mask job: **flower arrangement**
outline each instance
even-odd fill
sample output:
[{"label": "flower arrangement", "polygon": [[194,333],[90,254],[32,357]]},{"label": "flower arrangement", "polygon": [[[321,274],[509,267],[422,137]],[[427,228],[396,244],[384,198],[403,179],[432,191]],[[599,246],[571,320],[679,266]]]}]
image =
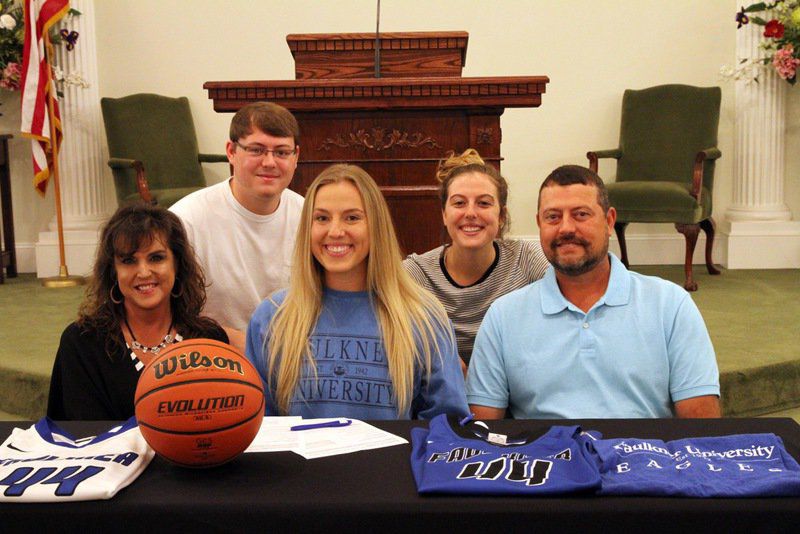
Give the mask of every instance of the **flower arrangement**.
[{"label": "flower arrangement", "polygon": [[13,0],[0,0],[0,88],[12,90],[18,90],[22,65],[22,59],[24,32],[23,11],[22,6]]},{"label": "flower arrangement", "polygon": [[[19,89],[20,78],[21,74],[24,37],[24,19],[23,6],[19,0],[0,0],[0,88],[14,91]],[[65,45],[69,51],[74,48],[79,33],[73,31],[52,29],[50,33],[51,42],[55,45]],[[84,87],[88,85],[79,73],[65,74],[54,64],[55,78],[57,82],[70,84]],[[80,12],[71,8],[66,16],[79,16]]]},{"label": "flower arrangement", "polygon": [[[759,2],[740,9],[735,18],[739,28],[750,23],[765,27],[763,35],[766,39],[761,45],[765,52],[764,57],[756,60],[746,59],[742,60],[735,70],[724,66],[721,73],[725,76],[740,79],[744,77],[750,77],[757,81],[757,76],[753,75],[753,68],[761,66],[772,66],[780,77],[793,86],[797,81],[797,70],[800,65],[800,0],[777,0],[773,2]],[[768,20],[754,14],[772,10],[773,17]]]}]

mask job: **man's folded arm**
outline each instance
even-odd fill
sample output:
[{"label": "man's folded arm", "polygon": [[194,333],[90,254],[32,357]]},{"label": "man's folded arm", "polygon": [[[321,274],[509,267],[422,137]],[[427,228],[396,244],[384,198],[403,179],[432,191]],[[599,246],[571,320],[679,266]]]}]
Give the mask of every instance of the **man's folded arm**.
[{"label": "man's folded arm", "polygon": [[486,420],[501,419],[505,417],[506,409],[470,404],[469,406],[470,412],[474,415],[475,419],[482,420]]},{"label": "man's folded arm", "polygon": [[717,418],[721,417],[721,409],[718,396],[714,395],[706,395],[685,399],[674,403],[675,413],[676,417],[681,418]]}]

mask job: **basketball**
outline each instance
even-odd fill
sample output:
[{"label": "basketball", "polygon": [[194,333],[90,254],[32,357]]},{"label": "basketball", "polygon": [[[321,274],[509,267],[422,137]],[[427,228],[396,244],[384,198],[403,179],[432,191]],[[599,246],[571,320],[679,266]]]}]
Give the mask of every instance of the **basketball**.
[{"label": "basketball", "polygon": [[138,382],[134,397],[135,413],[142,435],[157,454],[178,465],[190,467],[211,467],[230,461],[247,448],[258,432],[264,415],[264,396],[260,377],[255,369],[241,352],[227,344],[209,339],[191,339],[172,345],[162,352],[144,368]]}]

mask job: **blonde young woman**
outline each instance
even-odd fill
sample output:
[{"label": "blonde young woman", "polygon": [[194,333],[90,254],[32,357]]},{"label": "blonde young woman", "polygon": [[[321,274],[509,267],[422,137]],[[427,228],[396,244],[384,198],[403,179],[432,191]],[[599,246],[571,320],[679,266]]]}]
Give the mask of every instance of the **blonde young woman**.
[{"label": "blonde young woman", "polygon": [[454,337],[445,311],[436,299],[417,285],[401,267],[402,258],[385,200],[372,178],[361,168],[350,165],[334,165],[321,172],[308,189],[298,231],[290,286],[264,301],[252,316],[247,334],[246,354],[260,372],[267,393],[266,414],[311,417],[349,417],[361,419],[431,418],[443,412],[461,416],[468,413]]},{"label": "blonde young woman", "polygon": [[478,329],[485,314],[492,302],[499,297],[541,278],[549,264],[539,244],[527,241],[502,239],[510,224],[507,206],[508,184],[494,166],[485,163],[476,150],[468,149],[459,155],[452,155],[440,164],[437,174],[443,221],[452,242],[419,255],[413,253],[404,262],[404,267],[419,284],[433,293],[442,303],[454,325],[464,372],[469,361]]}]

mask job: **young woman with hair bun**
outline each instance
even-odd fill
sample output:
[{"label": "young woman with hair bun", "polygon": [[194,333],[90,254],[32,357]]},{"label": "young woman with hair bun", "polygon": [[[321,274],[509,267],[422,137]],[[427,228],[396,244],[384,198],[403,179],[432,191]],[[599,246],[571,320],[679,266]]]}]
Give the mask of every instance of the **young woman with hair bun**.
[{"label": "young woman with hair bun", "polygon": [[437,173],[443,221],[452,242],[421,254],[411,254],[404,262],[404,267],[419,284],[433,293],[441,302],[454,325],[464,373],[469,362],[476,334],[484,315],[493,301],[503,295],[541,278],[549,264],[537,242],[503,239],[510,223],[507,205],[508,197],[508,183],[493,165],[486,163],[475,149],[470,148],[458,155],[452,154],[440,163]]}]

